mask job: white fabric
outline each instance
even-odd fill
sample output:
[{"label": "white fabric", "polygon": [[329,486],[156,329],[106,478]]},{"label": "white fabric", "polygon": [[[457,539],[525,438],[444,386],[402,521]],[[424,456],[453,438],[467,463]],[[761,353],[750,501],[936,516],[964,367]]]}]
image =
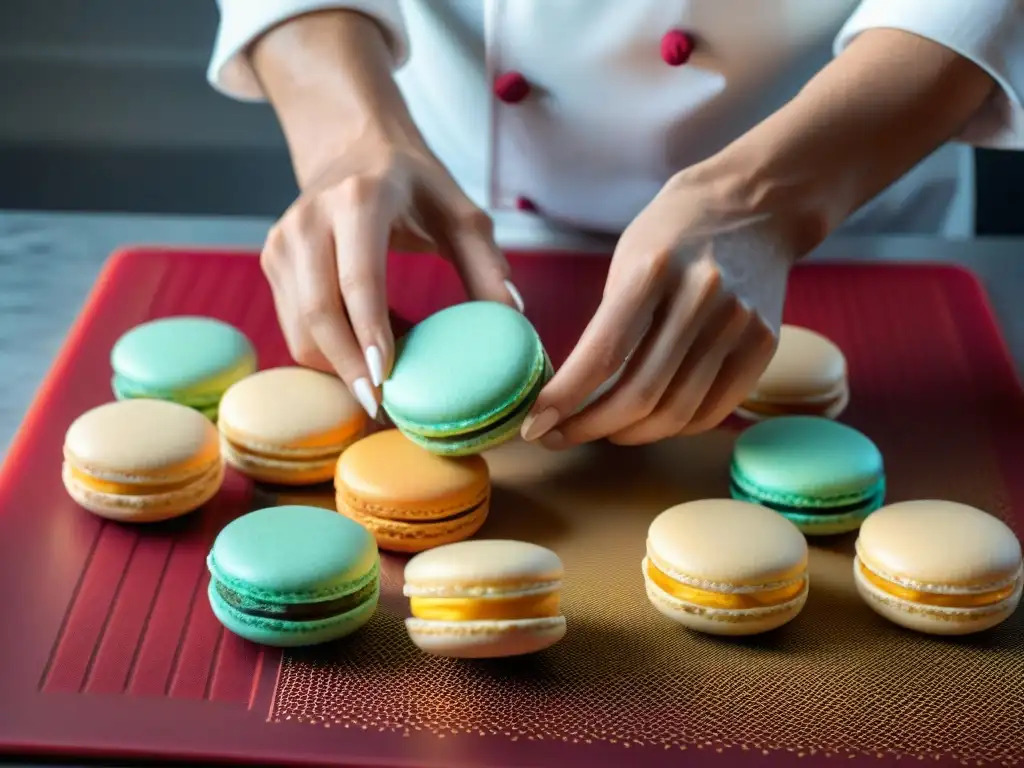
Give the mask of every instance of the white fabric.
[{"label": "white fabric", "polygon": [[[259,99],[259,86],[245,55],[246,45],[266,30],[292,16],[322,8],[351,8],[376,18],[387,32],[400,67],[396,78],[425,137],[471,197],[495,216],[500,241],[507,245],[562,243],[579,231],[616,233],[625,227],[673,173],[714,153],[789,100],[828,60],[867,28],[894,27],[928,37],[976,61],[996,78],[1002,92],[967,125],[961,140],[994,147],[1024,148],[1024,3],[1017,0],[650,0],[300,0],[219,0],[223,19],[208,74],[214,86],[238,98]],[[938,151],[851,219],[846,230],[968,236],[973,228],[973,165],[967,145],[951,144]],[[689,30],[697,39],[696,53],[686,66],[670,67],[660,59],[660,40],[668,30]],[[507,71],[521,71],[534,87],[530,97],[516,105],[501,103],[492,94],[493,77]],[[517,196],[531,199],[544,214],[539,216],[513,210]]]}]

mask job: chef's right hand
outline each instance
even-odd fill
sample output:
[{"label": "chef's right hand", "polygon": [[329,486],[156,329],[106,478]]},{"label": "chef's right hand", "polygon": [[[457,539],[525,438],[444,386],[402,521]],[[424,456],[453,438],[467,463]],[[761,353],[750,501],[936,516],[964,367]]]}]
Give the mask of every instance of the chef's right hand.
[{"label": "chef's right hand", "polygon": [[299,364],[339,374],[372,418],[377,416],[379,387],[393,364],[395,343],[387,312],[386,267],[388,249],[435,251],[453,263],[471,298],[502,302],[521,309],[518,292],[509,281],[509,265],[493,240],[491,219],[468,198],[421,138],[391,77],[389,55],[382,35],[366,17],[343,11],[303,16],[270,33],[254,52],[254,63],[284,128],[302,192],[270,231],[261,258],[289,350]]}]

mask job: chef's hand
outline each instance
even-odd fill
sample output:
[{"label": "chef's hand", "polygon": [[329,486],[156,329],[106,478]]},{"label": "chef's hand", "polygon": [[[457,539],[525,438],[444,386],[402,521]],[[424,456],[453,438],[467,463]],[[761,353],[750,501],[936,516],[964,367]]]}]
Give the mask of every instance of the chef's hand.
[{"label": "chef's hand", "polygon": [[[748,219],[720,210],[698,184],[681,175],[671,180],[624,232],[615,250],[601,304],[570,356],[541,393],[523,428],[523,436],[556,450],[605,437],[618,444],[640,444],[710,429],[725,419],[753,387],[775,350],[792,253],[768,216]],[[599,399],[577,412],[595,390],[623,368],[621,377]]]},{"label": "chef's hand", "polygon": [[413,122],[391,76],[392,61],[383,36],[371,19],[345,10],[300,16],[269,33],[258,43],[252,59],[287,136],[302,193],[270,231],[261,258],[290,354],[300,364],[339,374],[372,418],[378,413],[378,388],[391,369],[395,346],[388,313],[385,269],[388,249],[436,251],[454,264],[470,297],[501,302],[521,308],[519,294],[509,281],[509,265],[493,241],[491,219],[474,205],[427,146]]}]

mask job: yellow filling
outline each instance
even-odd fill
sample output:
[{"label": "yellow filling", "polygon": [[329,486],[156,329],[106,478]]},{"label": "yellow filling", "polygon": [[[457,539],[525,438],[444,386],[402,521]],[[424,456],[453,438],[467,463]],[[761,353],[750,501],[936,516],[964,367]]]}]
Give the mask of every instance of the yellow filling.
[{"label": "yellow filling", "polygon": [[144,482],[133,483],[133,484],[102,480],[83,473],[73,467],[70,471],[72,477],[87,489],[103,493],[119,495],[143,495],[169,493],[186,488],[195,482],[196,476],[171,483],[155,484],[148,484]]},{"label": "yellow filling", "polygon": [[412,615],[420,619],[438,621],[509,620],[534,619],[559,616],[560,597],[558,593],[540,594],[506,598],[437,598],[411,597],[410,604]]},{"label": "yellow filling", "polygon": [[894,583],[874,573],[861,563],[859,567],[862,576],[873,585],[887,594],[916,604],[940,607],[961,608],[983,607],[999,603],[1011,595],[1016,587],[1013,583],[1001,588],[987,592],[964,594],[939,594],[920,591]]},{"label": "yellow filling", "polygon": [[776,589],[750,593],[721,593],[690,586],[677,581],[659,570],[650,560],[648,566],[648,575],[655,584],[670,595],[685,602],[703,607],[725,609],[748,609],[770,607],[783,604],[797,597],[804,589],[805,579]]}]

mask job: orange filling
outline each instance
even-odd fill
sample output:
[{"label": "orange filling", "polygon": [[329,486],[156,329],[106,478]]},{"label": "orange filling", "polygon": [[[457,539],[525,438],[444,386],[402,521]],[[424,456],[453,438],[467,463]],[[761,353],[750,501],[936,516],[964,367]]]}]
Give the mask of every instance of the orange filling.
[{"label": "orange filling", "polygon": [[806,582],[803,578],[793,583],[774,589],[751,593],[721,593],[690,586],[677,581],[661,571],[649,560],[648,567],[648,574],[651,580],[664,591],[678,599],[702,607],[726,609],[748,609],[770,607],[783,604],[795,598],[803,591]]},{"label": "orange filling", "polygon": [[545,593],[541,594],[504,598],[436,598],[414,597],[410,599],[411,614],[416,618],[435,621],[512,620],[533,619],[559,616],[560,598],[559,593]]},{"label": "orange filling", "polygon": [[861,563],[859,566],[861,574],[868,582],[887,594],[916,604],[940,607],[961,608],[983,607],[999,603],[1012,595],[1016,585],[1012,583],[1004,587],[987,592],[964,594],[939,594],[920,591],[894,583],[874,573]]},{"label": "orange filling", "polygon": [[197,478],[196,476],[170,483],[156,484],[149,484],[142,482],[131,484],[98,479],[73,468],[70,471],[72,477],[84,487],[97,492],[118,495],[153,495],[174,492],[191,486]]}]

